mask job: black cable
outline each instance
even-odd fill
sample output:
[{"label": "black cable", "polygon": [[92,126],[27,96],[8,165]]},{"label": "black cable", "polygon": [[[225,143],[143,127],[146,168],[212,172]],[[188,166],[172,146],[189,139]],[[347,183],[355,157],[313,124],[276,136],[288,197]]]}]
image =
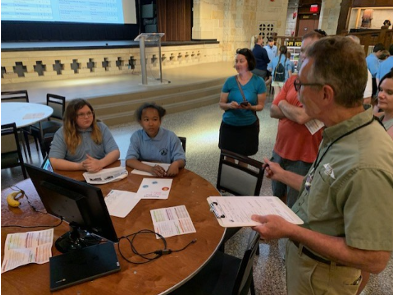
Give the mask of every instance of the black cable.
[{"label": "black cable", "polygon": [[[189,246],[197,241],[197,239],[195,239],[190,242],[184,247],[180,249],[176,250],[172,250],[167,248],[167,243],[165,238],[160,234],[148,229],[144,229],[139,231],[119,238],[118,249],[119,253],[123,259],[130,263],[137,264],[144,264],[150,262],[159,258],[163,255],[171,254],[173,252],[179,252],[185,250]],[[162,240],[163,244],[163,249],[161,249],[145,253],[138,252],[133,243],[136,236],[140,234],[145,234],[153,234],[158,236]],[[121,241],[125,239],[128,241],[131,249],[133,253],[144,260],[139,262],[132,261],[125,257],[121,250],[120,245]]]},{"label": "black cable", "polygon": [[33,210],[33,211],[44,214],[47,214],[47,212],[40,211],[36,209],[36,207],[32,205],[30,201],[28,196],[24,190],[15,185],[14,186],[13,188],[11,185],[10,189],[15,190],[15,188],[16,188],[21,191],[22,191],[29,205]]}]

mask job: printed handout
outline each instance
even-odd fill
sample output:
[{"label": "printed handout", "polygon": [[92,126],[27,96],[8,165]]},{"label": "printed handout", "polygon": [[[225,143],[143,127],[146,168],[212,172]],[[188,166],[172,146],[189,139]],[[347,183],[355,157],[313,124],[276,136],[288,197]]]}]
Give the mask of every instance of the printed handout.
[{"label": "printed handout", "polygon": [[[165,171],[167,171],[170,165],[171,164],[163,163],[157,163],[142,161],[142,163],[146,164],[153,167],[153,166],[158,165],[164,168]],[[134,174],[150,176],[154,176],[151,173],[135,169],[130,172],[130,173]]]},{"label": "printed handout", "polygon": [[[168,237],[190,233],[196,233],[193,223],[187,210],[185,206],[181,204],[181,206],[172,207],[168,208],[163,208],[150,211],[155,231],[164,237]],[[155,237],[159,238],[158,236]]]},{"label": "printed handout", "polygon": [[4,254],[2,266],[2,273],[30,263],[34,263],[41,264],[49,262],[49,259],[52,255],[51,250],[53,243],[54,228],[45,230],[22,233],[16,233],[8,234],[4,246]]},{"label": "printed handout", "polygon": [[136,194],[136,198],[143,199],[166,199],[168,198],[172,183],[172,179],[154,178],[144,178],[141,183],[139,188]]},{"label": "printed handout", "polygon": [[103,169],[96,173],[89,173],[87,172],[83,173],[83,175],[87,183],[92,184],[105,184],[111,182],[118,181],[126,177],[127,177],[128,173],[126,169],[123,167],[114,167],[116,168],[111,168]]},{"label": "printed handout", "polygon": [[107,206],[110,215],[122,218],[125,218],[137,204],[141,200],[135,197],[137,193],[127,191],[115,190],[111,190],[105,198],[105,202]]}]

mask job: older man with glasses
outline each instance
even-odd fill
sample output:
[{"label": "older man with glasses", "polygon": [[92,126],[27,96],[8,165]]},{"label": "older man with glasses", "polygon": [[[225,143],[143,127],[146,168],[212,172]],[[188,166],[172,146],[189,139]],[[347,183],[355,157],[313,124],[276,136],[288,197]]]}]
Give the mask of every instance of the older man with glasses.
[{"label": "older man with glasses", "polygon": [[373,273],[379,273],[385,268],[391,256],[393,241],[393,152],[393,142],[378,121],[374,118],[371,107],[363,105],[363,93],[367,78],[367,68],[363,50],[348,38],[336,36],[319,40],[308,49],[298,79],[294,85],[299,93],[299,97],[308,116],[321,120],[325,126],[323,137],[316,160],[305,177],[282,169],[279,165],[266,159],[266,175],[270,178],[284,183],[300,191],[299,198],[291,209],[305,222],[301,226],[290,223],[278,216],[272,215],[262,216],[255,215],[251,218],[262,224],[253,228],[265,239],[289,238],[286,251],[287,290],[289,294],[356,294],[362,280],[361,270]]}]

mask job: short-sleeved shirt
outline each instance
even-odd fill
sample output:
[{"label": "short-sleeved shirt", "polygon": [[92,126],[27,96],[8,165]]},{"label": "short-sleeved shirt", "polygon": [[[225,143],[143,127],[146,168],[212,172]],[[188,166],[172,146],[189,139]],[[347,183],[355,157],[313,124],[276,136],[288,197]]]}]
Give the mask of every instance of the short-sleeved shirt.
[{"label": "short-sleeved shirt", "polygon": [[[311,163],[315,160],[322,137],[322,130],[320,130],[313,135],[312,135],[304,124],[299,124],[285,117],[280,119],[278,125],[278,130],[274,150],[280,157],[293,161],[301,161]],[[281,91],[274,100],[272,104],[277,106],[283,99],[293,106],[302,107],[302,103],[298,99],[298,95],[293,84],[297,76],[291,76],[284,85]]]},{"label": "short-sleeved shirt", "polygon": [[290,60],[283,54],[276,57],[268,64],[267,69],[272,72],[272,81],[275,81],[275,70],[279,62],[279,57],[281,62],[285,69],[285,82],[289,77],[289,73],[287,72],[292,70]]},{"label": "short-sleeved shirt", "polygon": [[271,62],[275,57],[276,56],[278,49],[277,51],[277,46],[273,45],[271,48],[269,45],[267,45],[263,47],[265,48],[263,49],[266,49],[268,56]]},{"label": "short-sleeved shirt", "polygon": [[179,139],[174,132],[168,130],[161,127],[160,126],[158,134],[154,138],[150,138],[143,129],[137,131],[133,133],[130,139],[130,144],[127,152],[126,159],[136,159],[142,161],[147,161],[165,163],[171,163],[177,160],[182,160],[186,161],[185,154]]},{"label": "short-sleeved shirt", "polygon": [[390,71],[393,67],[393,56],[390,56],[385,60],[380,63],[379,66],[376,76],[379,80],[385,75],[390,72]]},{"label": "short-sleeved shirt", "polygon": [[377,78],[376,77],[378,71],[379,65],[380,64],[379,60],[374,53],[372,53],[366,57],[366,61],[368,69],[371,73],[373,78]]},{"label": "short-sleeved shirt", "polygon": [[[251,110],[235,109],[230,109],[223,113],[223,122],[230,125],[237,126],[245,126],[253,124],[257,119],[255,114]],[[253,74],[252,78],[244,85],[240,85],[244,93],[246,100],[253,106],[258,105],[258,95],[266,92],[266,86],[264,80],[260,77]],[[224,93],[228,93],[228,102],[237,101],[235,102],[240,103],[244,100],[238,86],[235,76],[233,76],[228,78],[223,86],[222,91]]]},{"label": "short-sleeved shirt", "polygon": [[255,68],[261,70],[267,70],[267,66],[270,61],[266,49],[259,45],[260,44],[255,44],[254,48],[253,48],[252,52],[256,61],[256,65]]},{"label": "short-sleeved shirt", "polygon": [[102,136],[102,141],[100,144],[96,144],[91,137],[92,127],[85,130],[78,130],[82,138],[81,144],[76,148],[75,154],[72,154],[68,151],[64,136],[63,126],[56,132],[50,149],[49,156],[51,158],[63,159],[74,162],[81,162],[86,159],[86,154],[88,154],[92,157],[96,159],[100,159],[104,158],[107,154],[115,150],[119,150],[119,149],[110,131],[106,125],[101,122],[97,122],[97,126],[98,126],[101,132]]},{"label": "short-sleeved shirt", "polygon": [[[319,233],[337,237],[345,237],[347,245],[359,249],[392,251],[393,235],[393,142],[382,126],[377,121],[373,120],[372,107],[346,121],[325,129],[323,133],[323,139],[317,159],[323,157],[315,170],[309,191],[305,188],[305,178],[297,201],[291,209],[305,222],[303,226]],[[331,143],[346,133],[348,134],[329,147]],[[308,175],[316,165],[314,162]],[[354,131],[358,126],[367,125]]]}]

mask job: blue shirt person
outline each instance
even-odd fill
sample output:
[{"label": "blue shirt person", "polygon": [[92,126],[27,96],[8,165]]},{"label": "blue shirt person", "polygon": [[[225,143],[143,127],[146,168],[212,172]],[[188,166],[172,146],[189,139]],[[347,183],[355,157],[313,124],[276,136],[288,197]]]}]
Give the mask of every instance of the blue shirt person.
[{"label": "blue shirt person", "polygon": [[[136,117],[143,129],[133,133],[130,139],[130,143],[126,157],[126,165],[132,168],[148,172],[155,176],[162,177],[169,177],[176,176],[181,168],[185,166],[186,161],[185,154],[178,137],[173,132],[160,127],[162,118],[166,112],[164,108],[153,103],[145,103],[136,110]],[[154,162],[171,163],[167,171],[161,165],[150,166],[140,161],[149,161]]]},{"label": "blue shirt person", "polygon": [[96,120],[93,108],[86,100],[80,99],[75,99],[68,103],[64,116],[64,125],[56,133],[53,140],[49,154],[49,158],[54,169],[61,170],[85,170],[89,172],[96,172],[118,160],[120,153],[117,145],[111,133],[105,124]]}]

